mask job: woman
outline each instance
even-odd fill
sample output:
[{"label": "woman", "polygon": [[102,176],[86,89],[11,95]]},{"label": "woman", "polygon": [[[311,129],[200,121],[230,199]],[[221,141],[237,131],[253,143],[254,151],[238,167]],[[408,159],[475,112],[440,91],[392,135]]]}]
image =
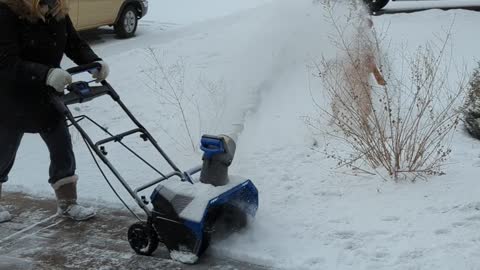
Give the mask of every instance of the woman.
[{"label": "woman", "polygon": [[[76,183],[78,178],[75,174],[76,166],[71,139],[65,119],[51,104],[49,98],[52,93],[63,93],[65,87],[73,81],[71,75],[59,67],[64,54],[79,65],[95,62],[101,63],[102,69],[92,74],[99,82],[108,76],[109,68],[77,34],[69,17],[66,0],[0,0],[0,163],[0,195],[2,183],[8,181],[8,175],[13,165],[20,142],[24,133],[38,133],[46,144],[50,153],[49,182],[55,191],[59,213],[75,220],[86,220],[96,215],[93,209],[77,205]],[[0,222],[10,220],[12,215],[0,207]]]}]

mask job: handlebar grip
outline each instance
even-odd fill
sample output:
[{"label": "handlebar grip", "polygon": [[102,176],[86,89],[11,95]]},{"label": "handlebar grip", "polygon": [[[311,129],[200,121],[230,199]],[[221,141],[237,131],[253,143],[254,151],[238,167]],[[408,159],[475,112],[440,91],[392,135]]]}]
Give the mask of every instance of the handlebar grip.
[{"label": "handlebar grip", "polygon": [[82,65],[67,69],[66,71],[72,75],[94,70],[100,70],[102,67],[100,63],[95,62],[93,63]]}]

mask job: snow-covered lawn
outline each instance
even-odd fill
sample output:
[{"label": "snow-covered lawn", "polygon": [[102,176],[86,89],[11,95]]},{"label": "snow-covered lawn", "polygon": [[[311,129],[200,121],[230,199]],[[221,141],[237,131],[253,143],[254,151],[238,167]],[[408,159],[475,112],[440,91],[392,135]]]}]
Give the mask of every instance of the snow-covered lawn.
[{"label": "snow-covered lawn", "polygon": [[[201,162],[199,150],[193,153],[183,125],[172,107],[163,103],[162,96],[145,86],[148,72],[152,69],[152,59],[145,49],[152,48],[159,55],[165,68],[180,66],[185,69],[185,94],[197,102],[186,104],[187,117],[195,142],[203,132],[232,134],[238,139],[238,150],[231,172],[250,177],[260,190],[260,207],[257,218],[247,230],[213,246],[210,252],[240,260],[244,260],[281,269],[477,269],[480,264],[480,183],[477,176],[480,171],[480,144],[459,131],[453,142],[454,151],[446,169],[447,176],[431,178],[414,184],[386,182],[377,177],[355,176],[332,170],[334,161],[326,159],[314,142],[323,139],[314,137],[303,121],[303,117],[314,113],[309,88],[321,90],[321,85],[309,72],[307,65],[311,59],[322,56],[333,57],[337,50],[326,37],[331,30],[321,7],[308,1],[218,1],[163,1],[151,0],[151,12],[141,24],[137,38],[122,41],[111,39],[109,35],[94,43],[94,48],[112,67],[111,82],[136,115],[142,120],[181,168],[187,169]],[[451,63],[473,67],[480,56],[480,39],[476,38],[480,14],[462,10],[446,11],[432,10],[413,14],[386,15],[374,18],[377,29],[386,31],[392,52],[403,48],[412,53],[419,46],[441,34],[453,24]],[[25,136],[7,191],[27,186],[31,193],[53,196],[47,182],[48,154],[38,136]],[[82,200],[95,200],[116,203],[116,199],[95,168],[81,140],[74,133]],[[127,127],[125,119],[105,98],[80,107],[74,111],[92,115],[111,130],[118,132]],[[118,152],[112,147],[108,156],[117,162],[133,185],[143,183],[155,177],[129,161],[129,156]],[[149,157],[147,145],[135,143]]]},{"label": "snow-covered lawn", "polygon": [[257,7],[273,0],[244,0],[240,1],[236,0],[205,0],[201,1],[183,0],[178,0],[174,1],[170,0],[150,0],[149,14],[143,20],[168,23],[172,23],[176,25],[186,25],[206,20],[230,15],[241,10],[245,10]]}]

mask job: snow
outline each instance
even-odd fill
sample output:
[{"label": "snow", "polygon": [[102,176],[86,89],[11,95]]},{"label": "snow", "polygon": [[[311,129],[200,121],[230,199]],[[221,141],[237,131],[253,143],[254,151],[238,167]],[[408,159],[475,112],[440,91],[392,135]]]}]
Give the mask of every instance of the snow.
[{"label": "snow", "polygon": [[0,269],[19,270],[28,270],[33,269],[33,267],[31,263],[25,260],[4,256],[0,256]]},{"label": "snow", "polygon": [[157,21],[175,25],[185,25],[203,21],[210,19],[227,16],[239,11],[254,8],[264,3],[267,3],[273,0],[244,0],[240,1],[230,0],[206,0],[202,1],[182,0],[178,0],[174,1],[170,0],[154,0],[149,2],[149,11],[144,20],[149,21]]},{"label": "snow", "polygon": [[10,213],[4,208],[0,206],[0,223],[8,221],[12,219],[12,217]]},{"label": "snow", "polygon": [[[194,141],[199,142],[202,133],[232,133],[237,139],[237,154],[231,168],[232,172],[250,178],[259,189],[260,203],[257,217],[247,229],[222,242],[214,243],[209,252],[234,259],[268,266],[278,269],[476,269],[480,263],[479,243],[480,205],[478,180],[480,144],[459,130],[452,143],[454,150],[445,170],[447,176],[435,177],[413,183],[396,183],[372,176],[353,176],[347,171],[332,170],[336,163],[326,158],[322,151],[323,139],[313,135],[302,119],[315,113],[310,90],[322,87],[307,68],[311,60],[322,56],[333,57],[338,53],[328,38],[332,29],[326,21],[322,7],[306,0],[244,1],[156,1],[151,1],[150,13],[140,26],[138,36],[130,40],[116,40],[105,34],[92,41],[94,49],[111,65],[111,82],[134,113],[149,129],[180,168],[188,169],[201,163],[201,152],[193,151],[177,108],[165,103],[165,97],[147,87],[149,72],[158,67],[146,50],[152,48],[168,71],[184,69],[185,96],[195,100],[184,108]],[[385,15],[373,18],[377,29],[386,33],[390,51],[412,53],[425,42],[435,40],[451,27],[453,34],[451,45],[452,79],[459,79],[457,71],[464,65],[471,70],[480,56],[480,39],[474,39],[480,18],[478,13],[460,10],[443,11],[431,10],[417,13]],[[38,136],[28,134],[24,139],[6,190],[26,188],[30,193],[53,197],[47,182],[48,152]],[[73,133],[79,176],[79,191],[81,200],[116,203],[116,199],[96,169],[77,133]],[[75,113],[87,113],[116,133],[131,127],[121,113],[106,98],[73,108]],[[108,146],[109,156],[120,169],[130,184],[138,186],[158,177],[136,163],[117,147]],[[133,144],[147,157],[154,158],[147,143],[132,140],[124,141]],[[154,162],[165,170],[169,167],[157,158]],[[162,76],[157,69],[153,75],[161,82]],[[414,3],[391,3],[387,8],[400,4],[405,5]],[[96,139],[101,136],[89,127]]]},{"label": "snow", "polygon": [[169,179],[160,183],[155,189],[162,197],[171,202],[173,201],[176,195],[186,198],[181,201],[180,205],[172,204],[175,209],[181,209],[181,212],[176,211],[181,219],[189,220],[197,223],[201,222],[205,215],[205,211],[210,201],[218,197],[222,194],[240,185],[247,183],[248,179],[236,176],[231,176],[228,184],[219,187],[215,187],[212,185],[198,182],[193,185],[188,182],[177,181],[179,179]]},{"label": "snow", "polygon": [[193,264],[197,262],[198,261],[198,257],[195,254],[187,252],[174,250],[170,252],[170,255],[173,260],[187,264]]}]

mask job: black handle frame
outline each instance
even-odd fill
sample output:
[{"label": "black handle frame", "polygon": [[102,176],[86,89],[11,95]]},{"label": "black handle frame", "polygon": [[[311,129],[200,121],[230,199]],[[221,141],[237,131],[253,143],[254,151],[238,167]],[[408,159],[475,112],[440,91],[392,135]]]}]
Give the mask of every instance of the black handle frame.
[{"label": "black handle frame", "polygon": [[90,72],[94,70],[99,70],[103,67],[102,66],[101,64],[97,62],[92,62],[94,63],[91,63],[74,67],[67,69],[66,71],[72,75],[81,74],[79,73],[88,72],[86,71]]},{"label": "black handle frame", "polygon": [[[61,97],[52,95],[52,103],[66,118],[77,129],[88,145],[116,177],[122,185],[137,203],[145,212],[150,219],[151,211],[141,198],[138,193],[163,181],[172,177],[177,176],[183,181],[187,181],[191,182],[191,175],[200,172],[200,167],[194,168],[186,172],[182,172],[162,149],[153,137],[148,131],[134,116],[131,112],[121,100],[120,97],[110,84],[105,80],[101,82],[101,86],[90,86],[92,92],[87,97],[81,96],[74,92],[71,92]],[[125,146],[121,141],[125,137],[129,136],[135,134],[140,134],[143,139],[148,140],[161,155],[174,171],[168,174],[160,173],[162,177],[152,181],[140,187],[133,190],[119,172],[108,159],[105,152],[101,149],[103,144],[110,142],[118,142]],[[115,135],[108,133],[108,137],[95,143],[79,123],[83,119],[91,119],[87,117],[75,117],[71,112],[67,105],[75,104],[89,101],[104,95],[108,95],[118,104],[137,128]],[[77,74],[89,71],[102,66],[97,63],[87,64],[66,70],[72,74]],[[137,155],[142,161],[146,161]]]}]

